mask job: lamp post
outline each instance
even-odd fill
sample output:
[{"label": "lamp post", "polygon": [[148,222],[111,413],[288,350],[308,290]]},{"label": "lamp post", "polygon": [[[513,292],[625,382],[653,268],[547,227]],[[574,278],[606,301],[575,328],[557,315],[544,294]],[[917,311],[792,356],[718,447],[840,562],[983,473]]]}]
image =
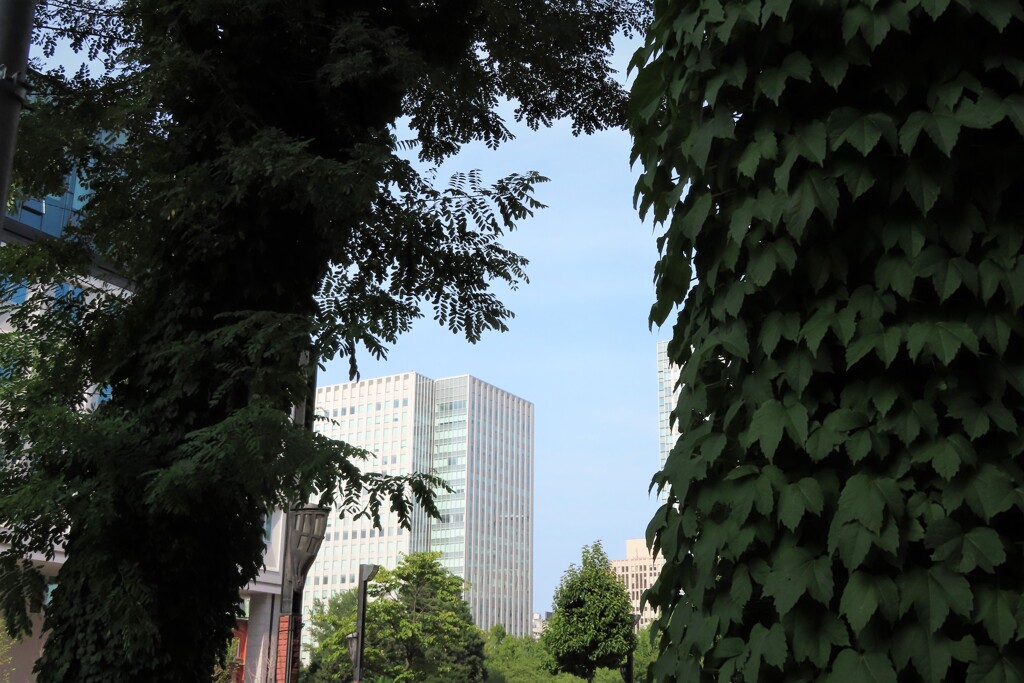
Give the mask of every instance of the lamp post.
[{"label": "lamp post", "polygon": [[380,565],[368,564],[359,564],[359,581],[357,599],[357,618],[356,633],[348,635],[346,639],[354,671],[354,683],[362,683],[363,661],[365,642],[365,618],[367,584],[372,580],[380,569]]},{"label": "lamp post", "polygon": [[25,77],[28,67],[28,57],[36,0],[0,0],[0,216],[4,213],[13,162],[19,118],[27,93],[27,84]]},{"label": "lamp post", "polygon": [[288,576],[285,583],[285,593],[282,597],[282,613],[280,617],[278,640],[278,682],[291,683],[297,680],[298,673],[302,623],[302,594],[307,574],[325,537],[329,508],[307,504],[292,508],[288,513],[288,534],[286,543]]}]

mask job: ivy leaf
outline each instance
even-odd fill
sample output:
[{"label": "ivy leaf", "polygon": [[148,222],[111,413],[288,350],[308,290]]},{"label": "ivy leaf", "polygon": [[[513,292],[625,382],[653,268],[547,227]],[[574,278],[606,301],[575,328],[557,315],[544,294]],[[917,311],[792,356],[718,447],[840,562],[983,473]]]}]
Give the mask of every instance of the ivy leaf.
[{"label": "ivy leaf", "polygon": [[897,683],[897,678],[890,659],[883,654],[877,653],[862,654],[850,649],[844,649],[837,656],[833,663],[831,673],[827,679],[828,683]]},{"label": "ivy leaf", "polygon": [[842,524],[849,521],[858,521],[867,529],[876,533],[881,531],[884,510],[889,509],[897,518],[902,514],[904,503],[898,484],[892,478],[881,476],[874,476],[865,472],[858,472],[847,481],[840,495],[837,514],[834,519],[834,524]]},{"label": "ivy leaf", "polygon": [[950,0],[921,0],[921,6],[933,20],[938,19],[946,10],[950,4]]},{"label": "ivy leaf", "polygon": [[823,509],[824,501],[822,490],[819,481],[811,477],[805,477],[798,482],[785,487],[780,491],[778,508],[780,521],[792,530],[796,530],[805,512],[811,512],[816,515],[820,515]]},{"label": "ivy leaf", "polygon": [[976,591],[977,600],[975,620],[980,620],[994,643],[1001,648],[1004,647],[1014,639],[1017,629],[1017,621],[1014,615],[1013,603],[1020,598],[1015,591],[1006,590],[985,586],[979,586]]},{"label": "ivy leaf", "polygon": [[826,556],[819,556],[800,546],[783,546],[776,553],[770,570],[763,583],[763,589],[765,596],[774,598],[776,609],[780,617],[785,616],[804,593],[826,606],[833,596],[834,584],[830,559]]},{"label": "ivy leaf", "polygon": [[831,657],[833,646],[849,646],[849,636],[846,626],[834,615],[826,610],[817,609],[812,611],[798,607],[791,611],[784,622],[788,624],[792,632],[792,645],[794,661],[809,661],[821,669],[826,668]]},{"label": "ivy leaf", "polygon": [[968,574],[978,566],[984,571],[992,573],[995,569],[1006,561],[1006,554],[1001,538],[993,529],[986,527],[977,527],[963,535],[962,560],[956,569],[959,573]]},{"label": "ivy leaf", "polygon": [[896,633],[892,650],[895,661],[901,669],[906,665],[907,659],[911,660],[924,681],[931,683],[943,683],[952,660],[950,642],[945,638],[937,637],[919,624],[908,624]]},{"label": "ivy leaf", "polygon": [[757,79],[756,84],[757,89],[777,105],[780,97],[785,88],[786,81],[791,78],[803,81],[810,81],[811,64],[807,57],[801,52],[793,52],[786,57],[780,67],[764,69]]},{"label": "ivy leaf", "polygon": [[872,575],[862,571],[856,571],[851,574],[841,599],[839,609],[840,613],[846,616],[847,620],[855,634],[863,630],[880,605],[886,604],[891,605],[896,604],[898,594],[895,583],[889,577]]},{"label": "ivy leaf", "polygon": [[969,616],[973,606],[973,598],[969,583],[963,576],[956,574],[942,566],[934,566],[926,570],[913,570],[905,573],[899,577],[900,601],[900,614],[905,613],[912,603],[919,618],[926,623],[931,631],[936,632],[941,628],[951,610],[965,616]]},{"label": "ivy leaf", "polygon": [[969,663],[967,671],[966,683],[1018,683],[1024,676],[1024,658],[1017,656],[1005,656],[999,651],[993,648],[979,648],[978,657]]},{"label": "ivy leaf", "polygon": [[744,676],[748,680],[757,680],[762,659],[771,666],[781,669],[788,655],[788,648],[784,631],[781,624],[776,623],[769,629],[760,624],[756,624],[751,630],[749,640],[749,657],[743,669]]},{"label": "ivy leaf", "polygon": [[745,447],[758,442],[767,460],[772,461],[782,437],[786,417],[786,411],[782,403],[775,398],[759,406],[753,415],[747,434]]},{"label": "ivy leaf", "polygon": [[834,111],[830,116],[828,122],[828,134],[831,149],[836,150],[844,144],[849,144],[865,157],[873,150],[884,135],[891,144],[895,145],[897,138],[895,126],[890,116],[878,112],[867,114],[849,107],[843,107]]},{"label": "ivy leaf", "polygon": [[746,148],[741,156],[737,165],[738,173],[753,179],[758,166],[763,159],[776,159],[778,152],[778,144],[774,132],[769,129],[762,129],[755,134],[754,139]]},{"label": "ivy leaf", "polygon": [[793,190],[789,201],[784,209],[787,230],[797,243],[801,242],[807,223],[814,211],[818,210],[832,224],[838,212],[839,196],[835,179],[824,176],[820,171],[809,171],[801,180]]}]

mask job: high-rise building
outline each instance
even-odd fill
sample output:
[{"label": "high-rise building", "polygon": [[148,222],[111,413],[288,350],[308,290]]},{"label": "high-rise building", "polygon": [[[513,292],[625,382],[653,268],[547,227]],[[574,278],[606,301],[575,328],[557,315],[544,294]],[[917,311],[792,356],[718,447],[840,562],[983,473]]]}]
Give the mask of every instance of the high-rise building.
[{"label": "high-rise building", "polygon": [[647,546],[645,539],[626,539],[626,559],[611,560],[612,569],[620,581],[625,585],[635,614],[641,615],[638,628],[648,627],[658,614],[648,604],[641,610],[642,594],[653,585],[665,563],[664,558],[659,555],[653,557]]},{"label": "high-rise building", "polygon": [[429,550],[441,553],[441,564],[468,582],[466,596],[475,624],[484,629],[500,622],[513,636],[531,633],[532,577],[533,445],[533,404],[469,375],[433,380],[414,372],[317,388],[316,411],[322,418],[317,427],[319,432],[376,454],[360,466],[366,471],[399,474],[429,471],[447,481],[453,492],[439,491],[436,501],[441,518],[429,519],[420,508],[414,511],[410,530],[403,530],[394,514],[382,510],[380,530],[367,519],[355,519],[336,510],[330,517],[327,536],[307,580],[303,608],[307,614],[314,599],[325,600],[338,591],[355,588],[360,562],[394,567],[404,554]]},{"label": "high-rise building", "polygon": [[[664,468],[666,460],[676,441],[677,433],[671,422],[670,418],[678,400],[679,394],[677,383],[680,369],[668,359],[668,341],[658,341],[657,346],[657,369],[659,408],[659,423],[660,467]],[[663,491],[660,500],[664,501],[667,497],[667,492]]]}]

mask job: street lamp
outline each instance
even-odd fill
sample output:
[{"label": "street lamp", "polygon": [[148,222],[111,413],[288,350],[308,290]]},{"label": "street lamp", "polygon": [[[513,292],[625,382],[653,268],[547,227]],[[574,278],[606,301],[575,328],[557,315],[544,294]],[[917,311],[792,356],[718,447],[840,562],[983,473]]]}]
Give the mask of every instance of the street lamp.
[{"label": "street lamp", "polygon": [[0,0],[0,218],[6,209],[6,201],[14,155],[19,118],[27,93],[27,84],[25,78],[28,68],[28,57],[36,0]]},{"label": "street lamp", "polygon": [[282,614],[279,634],[285,638],[284,652],[279,654],[279,671],[278,680],[291,683],[297,680],[300,654],[302,621],[302,594],[307,574],[313,563],[326,534],[326,527],[330,509],[310,504],[306,504],[290,509],[287,514],[288,523],[286,547],[289,577],[286,577],[287,591],[281,600],[287,600],[288,614]]},{"label": "street lamp", "polygon": [[354,671],[354,683],[362,683],[363,661],[365,642],[365,621],[366,595],[368,583],[374,578],[381,566],[372,564],[359,564],[359,581],[357,597],[357,618],[356,633],[348,635],[346,639]]}]

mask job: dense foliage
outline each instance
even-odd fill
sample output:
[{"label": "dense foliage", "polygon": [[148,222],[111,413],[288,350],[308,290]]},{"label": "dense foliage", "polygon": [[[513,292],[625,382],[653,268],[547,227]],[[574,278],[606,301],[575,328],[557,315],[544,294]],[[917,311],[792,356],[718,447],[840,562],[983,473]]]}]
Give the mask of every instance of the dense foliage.
[{"label": "dense foliage", "polygon": [[648,597],[661,611],[656,681],[1020,681],[1024,676],[1024,442],[1019,425],[1024,421],[1024,248],[1024,11],[1019,3],[996,0],[765,0],[659,0],[632,92],[631,124],[643,172],[637,187],[640,209],[667,225],[656,270],[657,300],[650,319],[659,326],[682,303],[668,353],[681,368],[682,394],[673,416],[682,435],[655,482],[669,493],[648,531],[668,563]]},{"label": "dense foliage", "polygon": [[563,576],[554,596],[553,605],[554,611],[540,640],[553,659],[555,669],[591,681],[599,668],[617,668],[626,663],[627,656],[636,646],[632,608],[626,589],[612,571],[609,559],[599,543],[583,547],[580,566],[571,565]]},{"label": "dense foliage", "polygon": [[[407,517],[409,491],[429,506],[429,477],[392,478],[359,472],[360,451],[310,433],[313,368],[340,353],[354,361],[357,347],[378,355],[422,313],[422,301],[437,321],[475,342],[485,330],[503,330],[511,314],[489,288],[493,279],[515,286],[524,280],[524,259],[501,246],[500,237],[539,207],[532,195],[538,174],[514,175],[487,186],[476,173],[461,174],[439,190],[400,156],[393,123],[407,115],[423,159],[438,161],[473,139],[496,145],[510,136],[495,107],[505,96],[516,102],[516,115],[536,127],[568,115],[579,132],[623,124],[625,97],[607,65],[613,35],[644,20],[635,0],[494,2],[490,0],[347,2],[328,0],[50,0],[39,5],[36,41],[48,50],[67,42],[96,61],[76,74],[39,68],[34,109],[24,118],[16,167],[21,195],[43,196],[75,166],[92,192],[79,224],[61,240],[0,251],[2,282],[28,285],[38,294],[18,308],[0,342],[1,492],[0,605],[13,632],[26,630],[25,605],[39,605],[44,581],[21,558],[63,545],[69,553],[45,616],[50,639],[38,667],[41,683],[201,680],[209,675],[234,626],[238,591],[260,571],[265,514],[320,492],[352,513],[377,514],[382,504]],[[133,293],[111,291],[87,278],[95,259],[122,274]],[[102,387],[98,408],[82,411]]]},{"label": "dense foliage", "polygon": [[[444,568],[438,560],[439,553],[414,553],[407,556],[392,570],[382,569],[368,586],[371,599],[366,608],[364,659],[364,679],[368,681],[380,677],[417,683],[483,683],[486,677],[484,666],[484,634],[473,624],[468,604],[463,598],[465,582]],[[350,591],[336,594],[325,604],[317,603],[310,619],[313,642],[310,663],[302,678],[303,683],[350,680],[352,669],[345,637],[356,630],[356,592]]]}]

